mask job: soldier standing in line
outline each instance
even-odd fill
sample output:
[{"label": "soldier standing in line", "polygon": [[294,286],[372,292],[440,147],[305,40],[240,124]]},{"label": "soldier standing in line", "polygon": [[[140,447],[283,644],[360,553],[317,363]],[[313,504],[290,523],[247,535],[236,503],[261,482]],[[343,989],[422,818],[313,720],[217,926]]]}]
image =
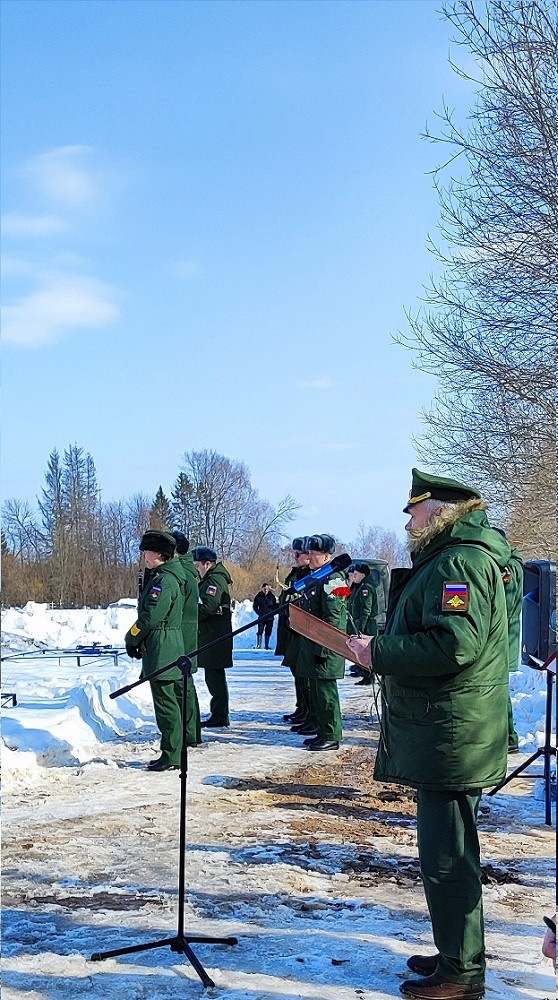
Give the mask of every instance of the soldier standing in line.
[{"label": "soldier standing in line", "polygon": [[[308,718],[309,708],[308,681],[297,676],[296,670],[299,650],[299,634],[290,628],[288,622],[288,613],[280,613],[278,617],[277,636],[275,655],[283,657],[282,664],[289,667],[294,679],[296,698],[296,707],[294,712],[283,716],[283,720],[294,725],[304,725]],[[307,540],[304,536],[293,539],[292,545],[294,564],[286,578],[279,600],[280,605],[288,602],[291,596],[287,592],[293,583],[301,579],[309,574],[309,554],[306,548]]]},{"label": "soldier standing in line", "polygon": [[[232,631],[230,587],[233,582],[224,564],[217,560],[216,552],[208,546],[198,546],[191,552],[194,564],[200,577],[198,615],[198,648],[227,635]],[[206,684],[211,696],[209,718],[201,723],[201,728],[220,728],[229,726],[229,696],[225,670],[233,665],[233,641],[231,637],[198,656],[198,665],[204,669]]]},{"label": "soldier standing in line", "polygon": [[393,571],[385,634],[372,639],[352,637],[346,643],[361,664],[378,674],[382,685],[382,733],[375,768],[375,778],[417,788],[417,826],[419,859],[437,955],[410,957],[407,964],[420,978],[403,981],[399,991],[414,1000],[476,1000],[484,995],[485,953],[481,876],[477,815],[483,787],[496,785],[506,775],[509,638],[503,574],[511,559],[510,545],[489,524],[479,492],[454,480],[413,471],[412,488],[407,507],[412,569]]},{"label": "soldier standing in line", "polygon": [[[370,580],[371,568],[364,562],[355,562],[350,569],[351,594],[347,602],[347,633],[354,634],[376,636],[378,632],[376,618],[378,611],[378,604],[376,588]],[[361,679],[356,684],[363,685],[372,685],[372,673],[358,668]]]},{"label": "soldier standing in line", "polygon": [[[337,750],[342,737],[342,720],[337,682],[345,674],[345,661],[343,657],[301,635],[296,671],[296,676],[307,680],[310,700],[310,717],[307,725],[295,730],[301,734],[309,737],[303,744],[311,751]],[[345,632],[347,619],[346,598],[340,594],[348,590],[344,574],[335,571],[327,580],[318,583],[306,593],[301,608]],[[330,534],[308,536],[309,568],[311,572],[331,562],[335,549],[335,540]]]},{"label": "soldier standing in line", "polygon": [[[182,531],[174,530],[172,534],[176,543],[176,556],[182,567],[184,574],[183,594],[184,600],[182,627],[184,646],[183,653],[188,654],[198,647],[198,608],[199,598],[198,577],[189,548],[189,541]],[[199,704],[193,676],[191,676],[187,686],[186,719],[187,746],[195,746],[202,743],[201,733]],[[192,663],[191,675],[198,670],[195,657]]]},{"label": "soldier standing in line", "polygon": [[[517,549],[511,549],[510,559],[503,576],[508,622],[509,654],[509,673],[518,671],[521,645],[521,620],[523,597],[524,575],[524,566],[522,557]],[[519,752],[519,738],[515,726],[511,697],[508,691],[508,753],[513,754]],[[501,528],[494,529],[505,538],[505,534]]]},{"label": "soldier standing in line", "polygon": [[[128,655],[142,660],[141,677],[147,677],[160,668],[178,659],[184,652],[182,621],[184,599],[182,586],[183,570],[175,558],[175,539],[170,533],[149,529],[142,537],[139,548],[143,555],[147,576],[138,604],[138,618],[124,638]],[[161,733],[160,757],[146,766],[148,770],[156,772],[175,769],[179,766],[182,741],[182,674],[177,666],[150,681],[157,725]]]}]

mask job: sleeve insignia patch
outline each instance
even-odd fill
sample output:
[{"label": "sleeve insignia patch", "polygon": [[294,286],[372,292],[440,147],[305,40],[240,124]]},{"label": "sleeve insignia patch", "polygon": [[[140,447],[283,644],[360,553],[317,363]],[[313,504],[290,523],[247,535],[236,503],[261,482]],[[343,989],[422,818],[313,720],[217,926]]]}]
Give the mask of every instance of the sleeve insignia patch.
[{"label": "sleeve insignia patch", "polygon": [[131,635],[135,637],[140,634],[140,627],[139,629],[135,623],[131,628],[130,631]]},{"label": "sleeve insignia patch", "polygon": [[154,600],[158,600],[162,591],[161,587],[157,585],[154,585],[151,589],[150,593]]},{"label": "sleeve insignia patch", "polygon": [[217,587],[214,585],[209,585],[206,590],[206,594],[209,596],[214,596],[217,592]]},{"label": "sleeve insignia patch", "polygon": [[468,583],[460,582],[444,582],[443,587],[443,594],[442,609],[450,611],[466,612],[469,608],[470,596]]},{"label": "sleeve insignia patch", "polygon": [[369,590],[367,589],[363,589],[362,591],[362,595],[363,597],[367,597],[369,593]]}]

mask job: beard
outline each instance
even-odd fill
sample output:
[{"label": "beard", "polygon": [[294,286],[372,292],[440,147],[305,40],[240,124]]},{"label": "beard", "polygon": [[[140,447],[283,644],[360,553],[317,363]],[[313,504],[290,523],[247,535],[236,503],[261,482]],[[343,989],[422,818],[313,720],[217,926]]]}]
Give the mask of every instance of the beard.
[{"label": "beard", "polygon": [[421,550],[427,542],[432,536],[432,529],[430,523],[421,529],[412,529],[407,532],[407,548],[411,555]]}]

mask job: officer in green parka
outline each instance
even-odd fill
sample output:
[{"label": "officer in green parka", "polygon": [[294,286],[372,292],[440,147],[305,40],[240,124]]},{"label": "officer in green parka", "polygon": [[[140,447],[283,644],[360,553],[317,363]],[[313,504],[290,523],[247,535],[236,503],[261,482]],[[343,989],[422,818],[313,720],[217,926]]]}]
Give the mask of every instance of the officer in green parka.
[{"label": "officer in green parka", "polygon": [[[508,621],[509,659],[509,672],[518,672],[521,644],[521,620],[523,597],[524,575],[524,565],[522,557],[517,549],[512,548],[509,562],[503,575]],[[511,698],[508,693],[508,753],[517,753],[519,749],[519,738],[515,726]],[[505,538],[504,532],[498,528],[496,530]]]},{"label": "officer in green parka", "polygon": [[507,541],[489,525],[479,491],[453,480],[413,470],[411,495],[404,512],[412,514],[408,523],[412,568],[393,572],[385,634],[372,639],[350,637],[347,644],[362,666],[371,666],[382,686],[382,731],[375,769],[376,778],[417,788],[417,824],[419,859],[437,955],[411,957],[407,964],[420,978],[405,981],[400,988],[403,995],[421,1000],[463,1000],[484,995],[485,952],[477,813],[483,787],[498,783],[506,775],[509,644],[503,575],[512,555]]},{"label": "officer in green parka", "polygon": [[[184,600],[183,591],[183,571],[179,561],[174,559],[176,539],[169,533],[157,530],[148,530],[142,537],[140,546],[146,570],[145,583],[139,598],[137,619],[125,636],[126,649],[129,655],[142,660],[141,677],[148,677],[160,668],[177,660],[184,652],[182,621]],[[175,769],[179,766],[182,741],[182,674],[177,666],[150,681],[157,725],[161,733],[160,757],[146,767],[154,772]]]},{"label": "officer in green parka", "polygon": [[[199,599],[198,576],[189,548],[189,541],[183,532],[175,529],[172,533],[176,543],[176,557],[182,567],[184,575],[183,591],[184,601],[182,624],[182,628],[184,644],[184,653],[188,653],[197,648],[198,636],[198,605]],[[186,709],[187,713],[186,724],[187,742],[189,746],[195,746],[201,743],[201,732],[199,704],[193,677],[187,685]],[[195,657],[192,662],[191,674],[197,671],[197,663]]]},{"label": "officer in green parka", "polygon": [[[344,677],[345,667],[345,658],[301,635],[296,670],[296,676],[307,680],[310,705],[310,715],[307,725],[296,730],[302,735],[310,737],[303,742],[309,751],[321,751],[338,750],[342,735],[342,721],[337,680]],[[348,592],[344,575],[337,571],[305,593],[301,606],[305,611],[345,632],[347,619],[346,600]],[[331,562],[335,551],[335,540],[330,534],[311,535],[306,539],[309,555],[309,568],[311,572]]]},{"label": "officer in green parka", "polygon": [[[282,664],[289,667],[294,679],[296,698],[296,704],[295,711],[283,716],[284,722],[290,722],[294,725],[301,725],[307,722],[309,710],[308,683],[307,678],[298,677],[296,672],[299,649],[299,634],[290,628],[288,621],[288,612],[278,614],[277,635],[275,654],[283,657]],[[293,583],[310,574],[309,563],[309,554],[306,548],[307,538],[303,536],[293,539],[292,546],[294,564],[286,578],[279,599],[280,606],[288,602],[291,596],[288,592]]]},{"label": "officer in green parka", "polygon": [[198,665],[204,669],[206,684],[210,693],[210,717],[201,723],[202,728],[217,728],[229,726],[229,696],[225,670],[233,665],[233,638],[225,638],[232,630],[230,587],[233,581],[223,563],[217,560],[216,552],[212,548],[205,546],[198,546],[192,552],[193,561],[200,578],[199,589],[198,620],[198,648],[217,639],[223,640],[210,650],[198,655]]}]

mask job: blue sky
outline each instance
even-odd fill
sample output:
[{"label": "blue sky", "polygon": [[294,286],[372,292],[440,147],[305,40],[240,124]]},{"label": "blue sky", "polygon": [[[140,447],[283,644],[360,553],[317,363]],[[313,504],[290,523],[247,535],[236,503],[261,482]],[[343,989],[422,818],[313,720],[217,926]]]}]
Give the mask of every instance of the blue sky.
[{"label": "blue sky", "polygon": [[172,487],[183,452],[208,448],[245,462],[261,495],[275,502],[288,491],[302,504],[292,532],[328,531],[347,540],[355,535],[359,521],[401,530],[420,414],[435,392],[435,380],[412,369],[410,355],[390,339],[406,326],[404,308],[415,309],[435,262],[425,249],[426,235],[437,231],[438,207],[429,172],[440,154],[419,135],[443,100],[465,115],[473,95],[448,66],[449,26],[440,16],[438,0],[251,0],[3,1],[3,383],[4,391],[3,494],[32,500],[41,488],[49,451],[76,442],[92,453],[106,500]]}]

